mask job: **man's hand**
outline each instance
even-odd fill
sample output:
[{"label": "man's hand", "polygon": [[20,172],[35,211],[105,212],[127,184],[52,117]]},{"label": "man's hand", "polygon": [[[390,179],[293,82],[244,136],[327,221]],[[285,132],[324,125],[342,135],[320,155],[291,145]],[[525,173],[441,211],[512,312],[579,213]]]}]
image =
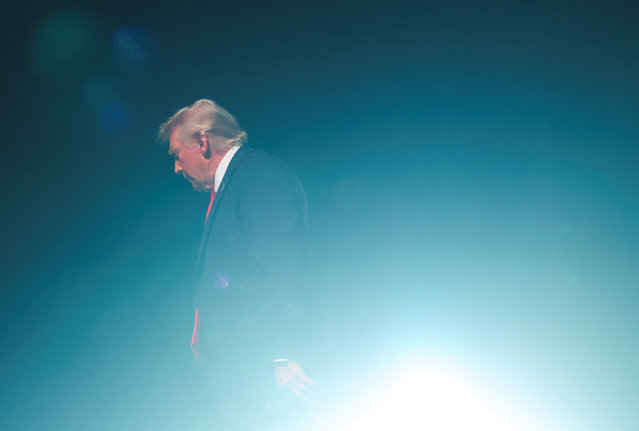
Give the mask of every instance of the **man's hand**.
[{"label": "man's hand", "polygon": [[276,366],[274,372],[276,380],[277,386],[281,387],[284,386],[289,393],[310,403],[315,404],[312,398],[315,394],[314,391],[308,386],[313,386],[317,384],[305,374],[300,364],[296,362],[289,362],[283,366]]}]

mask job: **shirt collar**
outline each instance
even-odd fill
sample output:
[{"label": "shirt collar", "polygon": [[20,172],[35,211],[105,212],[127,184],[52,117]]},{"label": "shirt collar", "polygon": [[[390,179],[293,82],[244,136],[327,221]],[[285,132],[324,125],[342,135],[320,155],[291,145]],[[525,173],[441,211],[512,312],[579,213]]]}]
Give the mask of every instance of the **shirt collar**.
[{"label": "shirt collar", "polygon": [[240,147],[241,146],[236,144],[230,149],[229,149],[220,162],[216,170],[214,180],[214,189],[217,194],[218,189],[221,184],[228,167],[233,157]]}]

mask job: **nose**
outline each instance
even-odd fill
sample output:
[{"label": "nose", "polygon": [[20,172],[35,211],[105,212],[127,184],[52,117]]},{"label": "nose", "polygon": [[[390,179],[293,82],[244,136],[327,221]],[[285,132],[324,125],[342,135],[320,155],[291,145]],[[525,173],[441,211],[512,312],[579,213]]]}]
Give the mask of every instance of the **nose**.
[{"label": "nose", "polygon": [[177,160],[176,159],[174,166],[174,170],[175,174],[181,174],[181,173],[183,170],[181,166]]}]

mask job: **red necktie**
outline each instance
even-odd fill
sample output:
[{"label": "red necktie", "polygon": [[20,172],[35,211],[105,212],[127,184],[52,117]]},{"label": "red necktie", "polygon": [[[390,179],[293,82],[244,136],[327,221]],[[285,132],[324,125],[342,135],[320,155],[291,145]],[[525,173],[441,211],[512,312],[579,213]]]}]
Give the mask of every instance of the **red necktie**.
[{"label": "red necktie", "polygon": [[196,307],[195,315],[193,333],[190,345],[195,359],[197,360],[197,354],[198,346],[200,335],[200,321],[198,313],[198,309]]},{"label": "red necktie", "polygon": [[[193,332],[191,341],[190,345],[194,355],[194,356],[197,361],[197,353],[201,327],[200,326],[199,310],[196,307],[195,314]],[[211,197],[209,205],[207,211],[205,220],[205,224],[208,219],[215,197],[216,193],[214,188],[211,193]]]},{"label": "red necktie", "polygon": [[216,195],[215,190],[214,188],[211,193],[211,197],[207,212],[206,214],[205,223],[206,225],[206,222],[210,213],[211,208]]}]

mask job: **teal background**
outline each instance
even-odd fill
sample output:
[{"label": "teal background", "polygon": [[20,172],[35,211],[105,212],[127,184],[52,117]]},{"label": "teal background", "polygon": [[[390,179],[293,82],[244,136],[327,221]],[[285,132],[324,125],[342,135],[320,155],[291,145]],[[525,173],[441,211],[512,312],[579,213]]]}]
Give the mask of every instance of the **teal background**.
[{"label": "teal background", "polygon": [[189,2],[122,2],[9,4],[3,13],[2,132],[1,315],[0,422],[10,430],[178,429],[198,417],[196,373],[187,344],[191,328],[191,284],[201,225],[208,199],[172,173],[172,161],[156,138],[157,126],[177,109],[203,97],[215,99],[236,116],[249,135],[249,144],[286,158],[303,181],[309,195],[315,276],[312,287],[323,292],[327,354],[337,358],[344,383],[386,367],[405,352],[448,357],[501,389],[526,410],[563,430],[635,430],[639,427],[638,318],[639,108],[638,12],[633,2],[345,2]]}]

